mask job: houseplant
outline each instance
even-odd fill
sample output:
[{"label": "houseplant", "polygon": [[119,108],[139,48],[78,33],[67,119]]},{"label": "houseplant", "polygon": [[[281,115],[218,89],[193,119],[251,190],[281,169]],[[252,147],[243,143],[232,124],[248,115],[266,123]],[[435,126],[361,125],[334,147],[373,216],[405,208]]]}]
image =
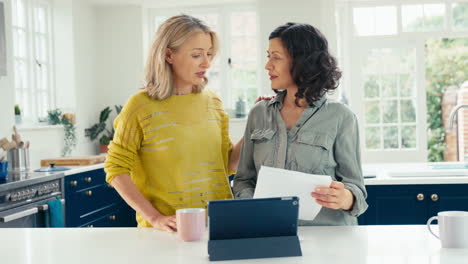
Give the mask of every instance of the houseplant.
[{"label": "houseplant", "polygon": [[[108,120],[112,110],[109,106],[100,111],[99,122],[95,124],[89,128],[85,129],[85,136],[90,138],[91,140],[95,140],[99,138],[100,150],[101,153],[106,153],[108,149],[108,146],[114,135],[114,130],[112,127],[112,123],[110,129],[107,128]],[[123,106],[119,105],[114,106],[117,116],[121,111]]]},{"label": "houseplant", "polygon": [[19,105],[17,103],[14,108],[15,116],[15,122],[16,124],[20,124],[22,121],[21,114],[21,110]]},{"label": "houseplant", "polygon": [[60,124],[64,126],[64,146],[62,150],[62,157],[70,154],[72,150],[76,147],[77,140],[76,136],[75,117],[74,113],[64,113],[63,115],[61,110],[57,108],[58,109],[48,110],[48,124],[55,125]]}]

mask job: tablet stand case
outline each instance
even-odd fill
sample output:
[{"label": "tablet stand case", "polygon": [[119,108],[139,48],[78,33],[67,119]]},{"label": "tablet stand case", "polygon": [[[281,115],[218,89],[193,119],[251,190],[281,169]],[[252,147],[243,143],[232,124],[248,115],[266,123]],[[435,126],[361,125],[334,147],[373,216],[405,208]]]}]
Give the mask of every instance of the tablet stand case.
[{"label": "tablet stand case", "polygon": [[209,261],[279,257],[302,256],[300,244],[297,234],[299,201],[298,197],[282,197],[276,198],[213,201],[208,204],[209,225],[210,231],[208,245]]}]

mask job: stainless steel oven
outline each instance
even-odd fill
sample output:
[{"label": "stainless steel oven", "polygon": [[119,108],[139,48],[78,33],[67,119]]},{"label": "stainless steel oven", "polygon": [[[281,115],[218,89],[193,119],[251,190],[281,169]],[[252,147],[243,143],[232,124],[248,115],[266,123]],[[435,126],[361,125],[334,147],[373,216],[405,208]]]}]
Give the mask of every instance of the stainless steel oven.
[{"label": "stainless steel oven", "polygon": [[63,187],[62,178],[34,184],[23,187],[0,192],[0,228],[36,227],[47,227],[47,222],[46,221],[49,208],[48,207],[47,202],[57,199],[60,199],[64,205],[64,202],[62,192]]}]

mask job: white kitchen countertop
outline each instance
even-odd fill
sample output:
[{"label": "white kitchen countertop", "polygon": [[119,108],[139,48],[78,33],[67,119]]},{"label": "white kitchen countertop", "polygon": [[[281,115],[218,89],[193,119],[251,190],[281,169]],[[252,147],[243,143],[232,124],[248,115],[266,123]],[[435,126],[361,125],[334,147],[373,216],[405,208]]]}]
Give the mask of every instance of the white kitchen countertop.
[{"label": "white kitchen countertop", "polygon": [[[467,163],[453,162],[445,162],[441,163],[397,163],[375,164],[363,164],[363,172],[364,176],[375,176],[375,178],[365,178],[365,185],[403,185],[426,184],[468,184],[468,169],[459,169],[455,170],[439,169],[435,170],[431,168],[432,166],[443,165],[461,165]],[[67,176],[88,171],[104,168],[104,163],[99,164],[84,166],[66,166],[71,169],[63,172],[66,177]],[[407,172],[416,176],[408,177],[403,176]],[[454,174],[458,174],[458,176],[453,176]],[[391,176],[395,174],[399,176]],[[423,175],[428,175],[427,177]]]},{"label": "white kitchen countertop", "polygon": [[79,173],[90,171],[103,168],[104,167],[104,163],[99,163],[97,164],[85,166],[62,166],[65,167],[70,168],[70,170],[63,171],[64,175],[67,176]]},{"label": "white kitchen countertop", "polygon": [[463,166],[467,163],[459,162],[435,162],[433,163],[395,163],[373,164],[363,164],[363,172],[364,176],[375,176],[375,178],[365,178],[365,185],[403,185],[426,184],[468,184],[468,169],[433,169],[434,167],[441,166]]},{"label": "white kitchen countertop", "polygon": [[[114,264],[125,263],[188,263],[192,264],[203,263],[209,263],[207,251],[207,233],[202,241],[192,242],[185,242],[179,241],[176,235],[162,232],[149,228],[102,228],[82,229],[68,228],[56,229],[27,228],[23,229],[0,229],[0,236],[2,243],[0,250],[1,264],[35,264],[110,263]],[[428,263],[433,264],[468,264],[468,249],[442,249],[438,240],[430,234],[425,226],[354,226],[352,227],[299,227],[299,234],[303,256],[295,257],[229,261],[224,263],[280,263],[284,264],[295,263],[319,264],[324,263],[336,264],[340,263],[353,264],[397,264],[401,263],[410,264]]]}]

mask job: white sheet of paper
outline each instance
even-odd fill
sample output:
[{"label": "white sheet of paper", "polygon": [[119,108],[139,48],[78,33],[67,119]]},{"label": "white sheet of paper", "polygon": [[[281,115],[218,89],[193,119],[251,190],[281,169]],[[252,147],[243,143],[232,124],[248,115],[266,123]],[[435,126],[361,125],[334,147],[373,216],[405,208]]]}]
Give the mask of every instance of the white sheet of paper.
[{"label": "white sheet of paper", "polygon": [[254,198],[265,198],[287,196],[299,196],[299,219],[304,220],[313,220],[319,212],[322,206],[318,204],[310,194],[316,187],[329,187],[332,181],[331,177],[327,175],[317,175],[264,166],[261,166],[257,180],[254,196]]}]

